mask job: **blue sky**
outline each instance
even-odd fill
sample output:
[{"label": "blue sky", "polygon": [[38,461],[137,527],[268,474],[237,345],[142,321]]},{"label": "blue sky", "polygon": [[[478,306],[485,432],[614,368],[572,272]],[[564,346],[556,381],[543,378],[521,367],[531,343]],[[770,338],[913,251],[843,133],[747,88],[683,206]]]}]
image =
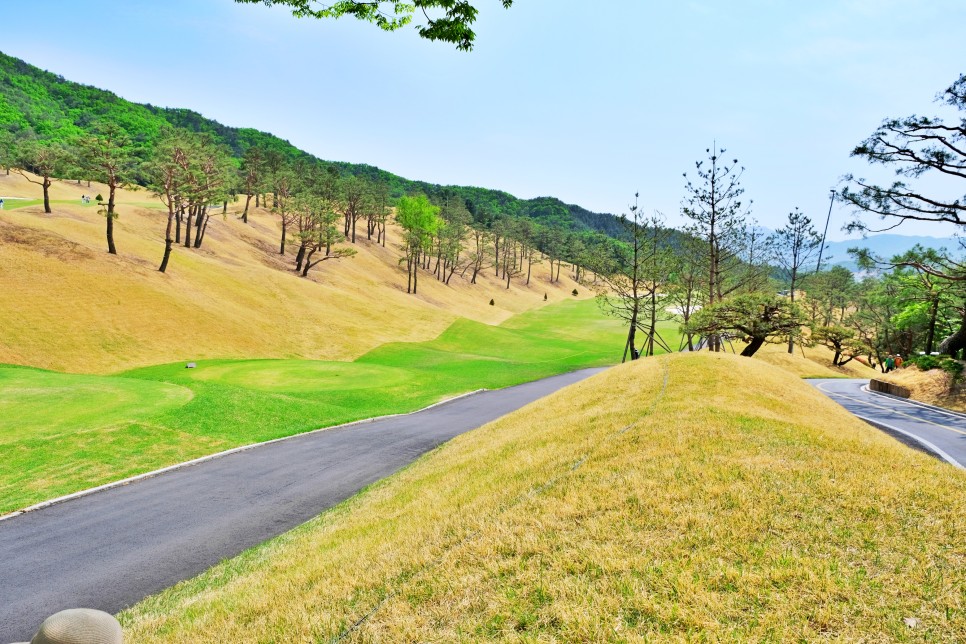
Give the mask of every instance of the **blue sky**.
[{"label": "blue sky", "polygon": [[[350,19],[335,21],[296,20],[284,8],[234,4],[231,0],[47,0],[39,4],[0,0],[0,50],[68,78],[107,89],[133,101],[193,109],[226,124],[268,130],[323,158],[370,163],[413,179],[502,189],[522,197],[551,195],[596,211],[624,212],[638,190],[645,210],[660,210],[672,225],[678,225],[684,178],[715,140],[746,167],[743,184],[762,225],[777,228],[796,205],[822,225],[828,209],[828,192],[845,172],[881,177],[848,153],[886,117],[943,112],[931,99],[966,70],[965,3],[960,0],[721,1],[575,0],[519,0],[505,12],[496,0],[479,0],[478,45],[470,54],[420,39],[412,29],[390,34]],[[895,232],[945,236],[951,229],[919,224]],[[835,207],[829,237],[838,240],[848,211]]]}]

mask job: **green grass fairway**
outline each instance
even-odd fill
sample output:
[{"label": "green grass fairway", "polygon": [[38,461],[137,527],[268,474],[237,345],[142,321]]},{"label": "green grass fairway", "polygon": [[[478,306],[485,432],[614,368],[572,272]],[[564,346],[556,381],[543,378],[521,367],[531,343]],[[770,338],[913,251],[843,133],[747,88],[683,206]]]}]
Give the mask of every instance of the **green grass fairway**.
[{"label": "green grass fairway", "polygon": [[[43,205],[43,199],[5,199],[4,210],[11,210],[34,206]],[[90,203],[86,204],[81,204],[79,200],[66,200],[60,199],[56,200],[52,199],[50,202],[52,206],[63,204],[72,204],[88,208],[97,208],[101,205],[92,199]]]},{"label": "green grass fairway", "polygon": [[[205,362],[200,369],[186,371],[186,375],[197,381],[213,382],[266,392],[298,394],[311,394],[321,391],[355,390],[391,387],[411,379],[413,375],[409,370],[354,363],[294,360],[254,360],[242,361]],[[182,368],[180,362],[176,368]]]},{"label": "green grass fairway", "polygon": [[4,210],[12,210],[37,205],[43,205],[43,199],[4,199]]},{"label": "green grass fairway", "polygon": [[[450,396],[481,388],[499,388],[581,368],[618,363],[626,333],[618,322],[603,317],[593,300],[569,301],[517,316],[499,327],[459,320],[432,342],[393,343],[379,347],[351,363],[298,360],[198,360],[196,369],[186,369],[183,362],[143,368],[108,377],[71,375],[30,369],[6,368],[0,369],[0,443],[10,455],[0,473],[0,512],[7,512],[46,499],[229,448],[368,417],[411,411]],[[677,343],[676,324],[666,324],[667,341]]]},{"label": "green grass fairway", "polygon": [[27,437],[48,440],[58,439],[82,426],[99,425],[106,426],[147,418],[166,409],[181,407],[193,397],[191,389],[169,384],[135,380],[127,378],[63,374],[22,367],[0,367],[0,445]]}]

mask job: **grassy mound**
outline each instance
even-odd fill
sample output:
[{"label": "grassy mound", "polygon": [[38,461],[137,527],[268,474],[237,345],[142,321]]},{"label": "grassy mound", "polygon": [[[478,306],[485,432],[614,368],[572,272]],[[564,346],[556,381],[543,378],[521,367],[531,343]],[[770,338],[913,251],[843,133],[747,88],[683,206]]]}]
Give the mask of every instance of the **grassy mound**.
[{"label": "grassy mound", "polygon": [[129,639],[140,642],[260,641],[327,641],[342,634],[350,641],[511,641],[762,640],[963,640],[966,636],[963,590],[966,579],[966,474],[899,444],[862,423],[791,374],[760,361],[726,355],[676,354],[614,368],[451,442],[399,473],[302,527],[148,599],[120,616]]},{"label": "grassy mound", "polygon": [[0,368],[0,443],[10,456],[0,474],[0,512],[11,511],[39,501],[234,447],[368,417],[411,411],[453,395],[480,388],[499,388],[585,367],[608,365],[618,361],[625,332],[617,322],[603,317],[593,300],[570,300],[513,318],[509,324],[497,327],[461,319],[433,341],[417,343],[390,343],[353,362],[293,360],[200,360],[194,370],[179,362],[134,370],[118,376],[73,375],[22,368]]}]

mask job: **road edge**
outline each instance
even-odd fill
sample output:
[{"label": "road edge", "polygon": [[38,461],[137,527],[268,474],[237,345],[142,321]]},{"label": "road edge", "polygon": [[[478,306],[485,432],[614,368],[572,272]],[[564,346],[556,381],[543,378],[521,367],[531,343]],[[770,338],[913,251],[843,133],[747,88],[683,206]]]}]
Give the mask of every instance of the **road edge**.
[{"label": "road edge", "polygon": [[903,429],[851,412],[855,417],[880,430],[890,434],[897,433],[910,439],[916,442],[933,455],[953,466],[966,471],[966,465],[959,463],[956,459],[940,448],[929,441]]},{"label": "road edge", "polygon": [[886,397],[919,407],[947,414],[951,416],[966,420],[966,413],[956,411],[908,398],[905,398],[887,393],[873,390],[867,384],[860,388],[864,392]]}]

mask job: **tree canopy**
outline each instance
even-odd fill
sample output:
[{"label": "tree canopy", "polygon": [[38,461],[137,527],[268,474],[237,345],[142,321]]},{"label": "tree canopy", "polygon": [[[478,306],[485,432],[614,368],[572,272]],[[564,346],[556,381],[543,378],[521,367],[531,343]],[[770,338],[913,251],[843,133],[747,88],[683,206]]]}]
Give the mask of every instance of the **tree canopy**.
[{"label": "tree canopy", "polygon": [[[840,193],[843,199],[861,210],[895,221],[893,228],[907,220],[945,222],[961,225],[966,224],[966,196],[952,197],[923,192],[916,184],[908,182],[928,174],[950,180],[950,193],[961,195],[962,185],[957,181],[966,178],[966,116],[960,116],[958,121],[947,122],[939,117],[914,116],[886,119],[875,132],[852,151],[852,156],[863,158],[872,164],[879,164],[893,169],[900,179],[887,186],[850,175],[845,178],[849,183]],[[940,101],[966,114],[966,73],[940,94]],[[867,229],[866,224],[854,222],[852,228]]]},{"label": "tree canopy", "polygon": [[749,342],[741,352],[742,356],[750,357],[772,336],[785,336],[798,333],[805,321],[797,306],[784,298],[761,294],[744,294],[720,301],[697,312],[692,318],[688,325],[689,332],[707,337],[733,335],[738,339]]},{"label": "tree canopy", "polygon": [[[458,50],[471,51],[474,45],[476,35],[472,28],[479,10],[467,0],[413,0],[406,2],[399,0],[366,1],[362,0],[338,0],[325,4],[312,0],[235,0],[243,4],[283,5],[290,7],[295,17],[332,18],[350,16],[376,25],[385,31],[394,31],[412,23],[419,13],[427,22],[416,27],[420,36],[432,41],[441,41],[455,44]],[[505,8],[509,8],[514,0],[500,0]]]}]

